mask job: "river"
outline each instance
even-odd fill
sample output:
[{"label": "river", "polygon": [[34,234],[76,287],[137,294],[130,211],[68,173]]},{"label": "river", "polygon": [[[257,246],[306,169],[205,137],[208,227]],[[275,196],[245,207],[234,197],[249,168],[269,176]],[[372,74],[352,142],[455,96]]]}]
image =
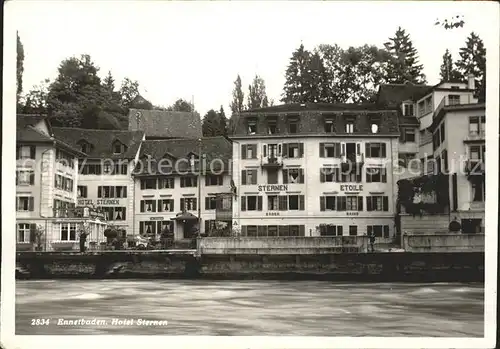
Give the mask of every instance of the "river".
[{"label": "river", "polygon": [[[251,281],[151,280],[56,280],[20,281],[16,281],[16,334],[91,334],[234,335],[370,336],[396,336],[483,337],[484,284],[443,283],[423,284],[393,283],[348,283],[297,281]],[[103,320],[107,324],[63,326],[56,324],[61,320]],[[169,323],[150,325],[140,324],[138,319],[165,321]],[[32,319],[48,319],[50,324],[31,326]],[[134,324],[112,324],[113,319],[125,320],[132,319]]]}]

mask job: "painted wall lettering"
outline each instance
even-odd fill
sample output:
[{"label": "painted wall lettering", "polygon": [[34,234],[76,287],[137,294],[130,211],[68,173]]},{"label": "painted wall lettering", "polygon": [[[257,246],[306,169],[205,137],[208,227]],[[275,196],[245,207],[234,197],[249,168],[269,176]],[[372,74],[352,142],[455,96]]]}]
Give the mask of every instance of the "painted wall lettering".
[{"label": "painted wall lettering", "polygon": [[272,192],[287,191],[288,189],[288,185],[258,185],[258,191],[268,192]]},{"label": "painted wall lettering", "polygon": [[363,185],[340,185],[340,190],[343,191],[362,191],[363,189]]}]

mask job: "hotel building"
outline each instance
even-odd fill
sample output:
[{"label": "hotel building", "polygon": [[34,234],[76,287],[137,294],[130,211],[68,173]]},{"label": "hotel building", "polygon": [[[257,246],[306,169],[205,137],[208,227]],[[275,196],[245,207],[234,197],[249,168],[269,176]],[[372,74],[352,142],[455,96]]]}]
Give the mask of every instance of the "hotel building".
[{"label": "hotel building", "polygon": [[133,174],[135,183],[134,232],[159,239],[162,234],[167,233],[175,240],[193,239],[198,233],[205,235],[230,234],[232,211],[231,174],[231,142],[224,137],[212,137],[199,139],[177,139],[147,140],[142,143],[139,160]]},{"label": "hotel building", "polygon": [[376,105],[330,104],[291,104],[246,111],[241,113],[234,135],[230,137],[233,142],[233,178],[237,192],[233,205],[233,229],[239,230],[243,236],[347,236],[365,235],[374,232],[378,237],[390,240],[395,232],[394,222],[396,191],[396,182],[393,176],[393,165],[398,160],[398,111],[390,108],[380,108]]},{"label": "hotel building", "polygon": [[467,82],[443,82],[433,86],[425,86],[409,84],[395,85],[381,85],[377,102],[391,107],[398,106],[404,115],[405,123],[401,125],[403,136],[410,129],[410,142],[404,136],[400,137],[400,152],[406,160],[414,158],[419,159],[420,171],[404,174],[400,179],[417,177],[428,174],[442,173],[448,175],[448,203],[442,215],[431,215],[424,213],[424,219],[405,216],[403,230],[414,232],[447,232],[449,223],[453,221],[460,222],[462,233],[475,233],[484,232],[485,194],[485,104],[479,102],[474,96],[474,77],[470,75]]}]

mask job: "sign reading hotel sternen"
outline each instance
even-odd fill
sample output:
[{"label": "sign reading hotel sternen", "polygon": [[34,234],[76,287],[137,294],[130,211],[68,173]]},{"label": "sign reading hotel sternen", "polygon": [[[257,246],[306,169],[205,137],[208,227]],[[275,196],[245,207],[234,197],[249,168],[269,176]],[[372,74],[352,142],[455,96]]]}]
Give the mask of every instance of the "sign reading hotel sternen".
[{"label": "sign reading hotel sternen", "polygon": [[120,201],[122,200],[118,199],[100,199],[96,200],[88,199],[78,199],[78,206],[96,205],[99,206],[108,206],[121,205]]}]

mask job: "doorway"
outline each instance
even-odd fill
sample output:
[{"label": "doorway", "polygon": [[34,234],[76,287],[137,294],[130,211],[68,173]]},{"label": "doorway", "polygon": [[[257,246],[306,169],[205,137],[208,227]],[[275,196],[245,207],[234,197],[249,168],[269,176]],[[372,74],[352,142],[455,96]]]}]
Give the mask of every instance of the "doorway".
[{"label": "doorway", "polygon": [[463,219],[461,220],[462,232],[464,234],[480,234],[481,232],[481,225],[482,219]]}]

